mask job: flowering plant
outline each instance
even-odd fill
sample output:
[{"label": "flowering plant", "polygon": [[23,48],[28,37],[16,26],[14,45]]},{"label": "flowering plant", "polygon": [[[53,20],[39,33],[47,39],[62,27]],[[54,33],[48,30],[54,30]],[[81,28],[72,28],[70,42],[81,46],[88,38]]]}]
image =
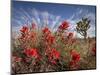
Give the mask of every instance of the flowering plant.
[{"label": "flowering plant", "polygon": [[[82,50],[87,49],[85,48],[83,49],[81,44],[80,40],[74,37],[75,35],[75,33],[73,32],[69,32],[68,29],[70,27],[70,23],[66,21],[63,21],[59,26],[57,30],[57,31],[54,32],[50,30],[48,26],[41,28],[43,29],[38,30],[35,23],[32,23],[31,26],[23,26],[20,30],[20,34],[16,39],[14,42],[18,42],[18,44],[14,43],[13,48],[14,49],[12,52],[12,67],[14,72],[19,73],[36,72],[56,71],[62,70],[73,70],[84,69],[83,60],[87,61],[85,60],[89,59],[85,57],[87,57],[87,54],[82,53],[81,49]],[[96,52],[96,50],[94,46],[93,48],[89,48],[92,50],[89,50],[90,55],[91,55],[95,56]],[[86,63],[85,65],[87,65]]]}]

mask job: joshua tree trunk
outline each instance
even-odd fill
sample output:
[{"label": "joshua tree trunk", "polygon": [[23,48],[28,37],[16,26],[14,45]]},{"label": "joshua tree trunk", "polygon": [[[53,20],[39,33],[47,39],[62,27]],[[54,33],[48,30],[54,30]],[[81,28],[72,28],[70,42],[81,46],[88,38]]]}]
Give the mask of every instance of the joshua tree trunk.
[{"label": "joshua tree trunk", "polygon": [[86,40],[87,34],[87,32],[84,32],[84,40]]}]

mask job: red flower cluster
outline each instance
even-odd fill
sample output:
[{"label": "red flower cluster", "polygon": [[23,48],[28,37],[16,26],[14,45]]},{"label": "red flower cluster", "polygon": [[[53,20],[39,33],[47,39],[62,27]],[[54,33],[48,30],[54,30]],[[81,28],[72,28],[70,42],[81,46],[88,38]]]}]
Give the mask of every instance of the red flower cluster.
[{"label": "red flower cluster", "polygon": [[56,64],[56,60],[58,59],[59,61],[60,56],[60,52],[55,49],[52,49],[50,54],[49,57],[49,61],[51,61],[51,63]]},{"label": "red flower cluster", "polygon": [[63,21],[61,25],[59,27],[60,30],[65,30],[69,27],[69,23],[67,21]]},{"label": "red flower cluster", "polygon": [[71,50],[70,55],[71,53],[72,59],[72,60],[77,62],[80,61],[80,54],[75,51],[76,50]]},{"label": "red flower cluster", "polygon": [[75,51],[76,50],[71,50],[71,52],[70,53],[72,58],[69,65],[70,65],[71,68],[76,69],[79,67],[78,63],[80,60],[80,54]]},{"label": "red flower cluster", "polygon": [[55,58],[55,59],[59,59],[60,58],[60,54],[56,49],[52,49],[51,54],[51,56]]},{"label": "red flower cluster", "polygon": [[50,30],[46,27],[42,30],[44,34],[44,37],[47,43],[49,44],[53,44],[55,40],[55,37],[51,34]]},{"label": "red flower cluster", "polygon": [[[68,26],[69,28],[69,23],[67,21],[63,21],[57,30],[59,31],[52,32],[49,28],[50,27],[44,27],[43,29],[37,30],[36,31],[36,27],[35,23],[30,24],[32,25],[31,27],[25,26],[22,27],[20,31],[21,35],[21,38],[16,41],[18,41],[18,45],[17,43],[14,43],[15,46],[13,47],[16,49],[16,50],[20,49],[22,50],[19,50],[17,54],[13,53],[16,55],[12,55],[13,57],[14,62],[21,62],[27,64],[28,62],[29,66],[28,68],[30,68],[30,70],[32,65],[33,65],[32,70],[33,70],[33,66],[35,70],[35,64],[37,69],[38,66],[41,69],[43,69],[40,67],[44,66],[48,66],[45,68],[49,69],[49,65],[52,69],[52,67],[50,66],[55,65],[54,67],[58,67],[57,70],[59,67],[60,66],[62,71],[63,70],[64,70],[65,65],[62,64],[67,64],[66,70],[67,68],[67,67],[74,69],[78,69],[79,67],[80,58],[81,58],[79,53],[75,50],[71,50],[70,52],[68,51],[72,48],[75,48],[73,47],[79,44],[76,44],[78,41],[78,39],[81,44],[80,39],[73,38],[74,34],[73,32],[67,32]],[[96,47],[93,45],[91,50],[90,50],[93,55],[96,55]],[[66,52],[68,52],[68,55],[66,55]],[[40,71],[44,71],[44,69],[42,70]],[[67,57],[68,59],[66,62]],[[15,48],[15,47],[18,47],[18,48]],[[58,48],[59,50],[59,51],[57,50]],[[19,55],[22,54],[22,56]],[[63,54],[65,55],[60,55]],[[70,58],[69,56],[70,53]],[[21,57],[16,57],[19,56]],[[62,59],[64,60],[61,60]],[[58,65],[59,63],[59,66]]]},{"label": "red flower cluster", "polygon": [[51,33],[49,29],[47,28],[49,27],[46,27],[42,30],[44,34],[48,34]]},{"label": "red flower cluster", "polygon": [[19,30],[23,33],[29,32],[28,31],[28,27],[27,26],[23,26],[21,30]]},{"label": "red flower cluster", "polygon": [[39,57],[39,55],[37,51],[37,49],[33,48],[32,49],[28,49],[24,50],[24,52],[28,57],[32,57],[37,58]]},{"label": "red flower cluster", "polygon": [[23,26],[20,31],[21,33],[21,35],[20,39],[25,39],[29,36],[27,36],[29,29],[27,26]]},{"label": "red flower cluster", "polygon": [[46,40],[49,44],[53,44],[55,40],[55,37],[50,34],[46,37]]}]

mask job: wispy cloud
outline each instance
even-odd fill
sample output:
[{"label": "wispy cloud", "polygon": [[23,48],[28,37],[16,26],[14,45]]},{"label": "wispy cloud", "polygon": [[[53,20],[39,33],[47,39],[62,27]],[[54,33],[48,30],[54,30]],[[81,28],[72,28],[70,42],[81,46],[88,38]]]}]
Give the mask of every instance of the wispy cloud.
[{"label": "wispy cloud", "polygon": [[[13,17],[12,18],[12,25],[14,29],[18,30],[19,27],[20,26],[27,25],[31,25],[29,24],[33,22],[38,26],[36,27],[41,28],[47,25],[51,30],[55,30],[57,26],[60,22],[61,16],[56,16],[52,14],[51,14],[47,11],[42,11],[44,12],[39,11],[34,8],[33,9],[29,9],[30,13],[29,13],[21,8],[19,11],[16,11],[16,14],[18,14]],[[17,15],[21,15],[19,16],[17,18]],[[18,27],[18,28],[16,28],[16,24]]]},{"label": "wispy cloud", "polygon": [[[29,9],[27,10],[31,12],[28,12],[25,10],[21,8],[20,9],[16,11],[16,9],[14,9],[14,11],[15,13],[13,14],[18,14],[12,17],[12,22],[13,30],[16,30],[17,31],[21,26],[27,24],[25,25],[30,25],[33,21],[37,26],[37,28],[41,28],[47,25],[52,31],[58,30],[57,29],[57,28],[60,24],[62,20],[63,19],[61,15],[56,15],[52,14],[47,11],[40,11],[34,8],[33,9]],[[88,10],[84,9],[78,9],[80,8],[76,9],[76,12],[72,12],[74,13],[67,19],[66,19],[70,24],[69,31],[74,32],[75,32],[77,37],[83,37],[75,31],[76,25],[77,22],[83,18],[81,17],[86,17],[90,19],[91,21],[90,26],[91,24],[91,28],[88,30],[88,34],[90,37],[95,36],[95,13],[89,12]],[[18,15],[20,16],[17,16]]]}]

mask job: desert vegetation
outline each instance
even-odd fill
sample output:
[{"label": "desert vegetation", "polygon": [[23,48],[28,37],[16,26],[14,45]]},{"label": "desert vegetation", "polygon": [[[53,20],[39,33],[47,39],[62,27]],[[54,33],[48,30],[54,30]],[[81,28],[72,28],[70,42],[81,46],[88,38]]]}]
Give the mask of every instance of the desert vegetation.
[{"label": "desert vegetation", "polygon": [[35,23],[31,23],[31,26],[26,25],[21,27],[19,33],[19,34],[16,38],[12,37],[12,65],[12,73],[27,73],[44,72],[65,71],[78,70],[95,69],[96,67],[96,39],[95,37],[89,38],[91,37],[87,37],[87,30],[91,27],[90,22],[87,18],[85,18],[78,22],[76,27],[76,31],[81,34],[85,38],[76,38],[75,35],[77,35],[73,32],[68,31],[69,27],[70,27],[70,23],[67,21],[63,21],[59,26],[56,31],[54,31],[50,30],[48,26],[46,26],[40,29],[37,28]]}]

